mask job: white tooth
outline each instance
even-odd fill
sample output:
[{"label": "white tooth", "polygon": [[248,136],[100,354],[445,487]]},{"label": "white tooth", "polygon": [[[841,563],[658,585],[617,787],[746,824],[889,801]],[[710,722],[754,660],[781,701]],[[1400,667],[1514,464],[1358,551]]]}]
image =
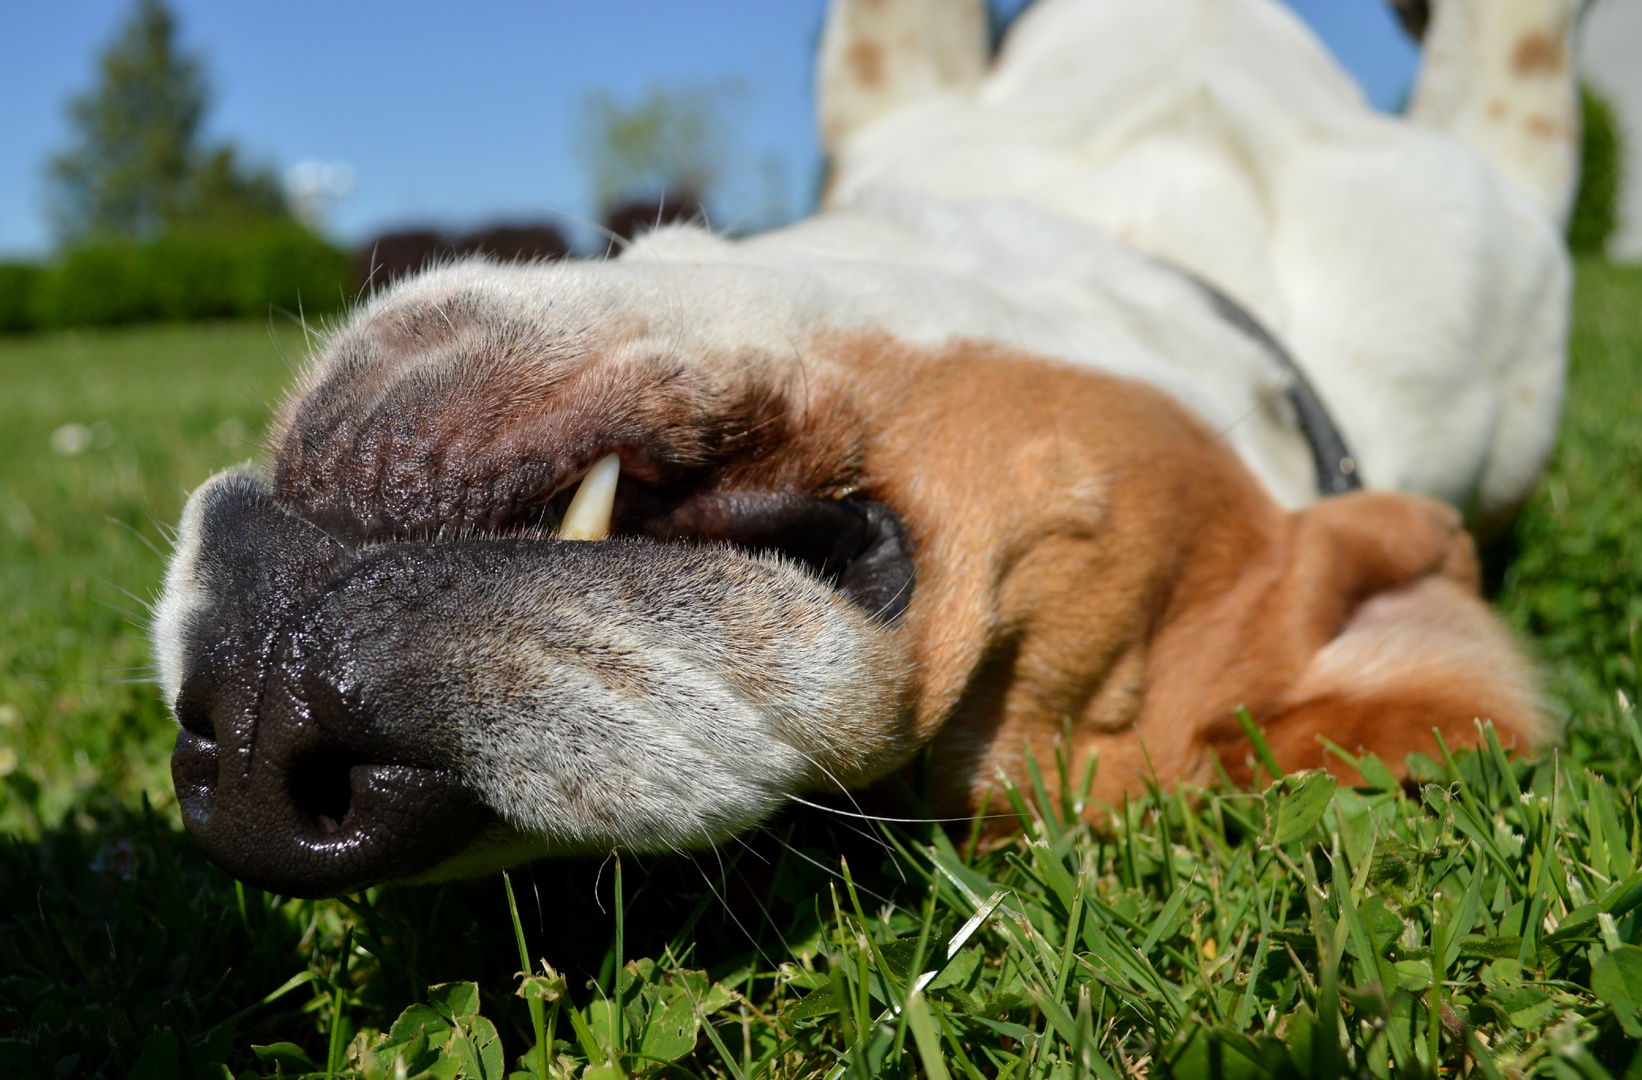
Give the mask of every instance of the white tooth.
[{"label": "white tooth", "polygon": [[612,452],[594,464],[585,476],[571,501],[559,528],[559,540],[602,540],[608,536],[615,494],[620,472],[620,456]]}]

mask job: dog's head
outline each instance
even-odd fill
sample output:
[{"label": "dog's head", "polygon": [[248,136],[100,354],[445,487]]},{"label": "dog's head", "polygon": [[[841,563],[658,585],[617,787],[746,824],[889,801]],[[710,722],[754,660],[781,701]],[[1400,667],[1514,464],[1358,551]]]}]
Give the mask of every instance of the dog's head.
[{"label": "dog's head", "polygon": [[207,481],[189,501],[155,626],[163,687],[182,725],[172,765],[187,827],[212,857],[248,882],[310,895],[377,881],[472,873],[543,854],[705,846],[757,823],[794,795],[868,785],[934,740],[934,806],[964,813],[1001,769],[1016,775],[1071,719],[1076,754],[1103,754],[1099,793],[1111,798],[1150,769],[1166,780],[1200,773],[1214,747],[1235,755],[1237,705],[1287,728],[1272,735],[1290,764],[1311,762],[1318,730],[1398,759],[1437,722],[1452,740],[1478,715],[1530,716],[1515,653],[1480,604],[1459,589],[1475,569],[1453,511],[1403,496],[1344,496],[1297,515],[1282,511],[1224,443],[1157,390],[965,341],[915,344],[867,329],[806,270],[728,258],[701,234],[679,234],[673,258],[529,267],[465,263],[407,281],[362,309],[328,339],[276,419],[267,471],[234,470]]}]

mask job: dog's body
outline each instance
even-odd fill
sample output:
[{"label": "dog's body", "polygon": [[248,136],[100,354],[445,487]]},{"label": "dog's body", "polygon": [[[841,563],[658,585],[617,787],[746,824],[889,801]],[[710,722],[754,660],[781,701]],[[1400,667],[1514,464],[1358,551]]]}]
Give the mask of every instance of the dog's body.
[{"label": "dog's body", "polygon": [[[879,248],[900,255],[891,220],[917,237],[905,243],[906,260],[958,271],[997,298],[988,326],[958,332],[1157,381],[1226,436],[1279,497],[1296,506],[1316,496],[1311,475],[1274,448],[1294,431],[1279,409],[1259,410],[1260,361],[1239,365],[1223,325],[1193,338],[1185,301],[1110,250],[1117,243],[1187,269],[1224,289],[1292,349],[1338,421],[1370,487],[1429,494],[1458,506],[1485,529],[1508,517],[1532,486],[1553,438],[1561,398],[1568,273],[1556,224],[1566,212],[1578,138],[1563,41],[1568,13],[1561,3],[1449,0],[1439,6],[1412,123],[1377,114],[1290,12],[1264,0],[1161,0],[1155,3],[1044,3],[1023,16],[994,67],[978,84],[904,93],[893,109],[852,130],[843,116],[830,125],[836,169],[826,207],[859,213],[877,226]],[[838,4],[823,59],[837,98],[859,97],[860,54],[890,33],[874,26],[846,30],[859,3]],[[826,213],[799,230],[850,235],[846,217]],[[832,250],[866,246],[853,236]]]},{"label": "dog's body", "polygon": [[[183,723],[175,767],[186,819],[210,852],[241,875],[301,892],[617,844],[654,848],[713,842],[756,823],[797,792],[863,786],[931,746],[937,811],[960,814],[1071,724],[1073,758],[1101,753],[1097,798],[1113,798],[1153,767],[1164,780],[1204,776],[1215,751],[1236,770],[1245,752],[1232,712],[1249,707],[1286,765],[1324,764],[1316,734],[1394,761],[1487,717],[1522,744],[1543,737],[1525,664],[1476,594],[1476,565],[1456,511],[1410,495],[1356,494],[1316,502],[1319,464],[1264,326],[1289,345],[1371,486],[1447,499],[1485,528],[1508,518],[1542,465],[1559,405],[1568,272],[1553,222],[1566,206],[1572,135],[1568,73],[1531,48],[1496,111],[1487,76],[1539,34],[1557,57],[1568,19],[1562,0],[1444,0],[1419,102],[1450,131],[1374,117],[1296,21],[1265,0],[1047,0],[1030,11],[987,74],[977,4],[839,0],[822,46],[823,123],[834,163],[825,213],[790,230],[733,244],[696,230],[663,230],[609,263],[514,267],[465,262],[400,283],[333,335],[279,417],[270,482],[239,473],[208,482],[190,503],[156,627],[163,684]],[[649,542],[546,540],[578,478],[612,452],[622,463],[610,528]],[[1453,46],[1505,35],[1517,50],[1457,58]]]}]

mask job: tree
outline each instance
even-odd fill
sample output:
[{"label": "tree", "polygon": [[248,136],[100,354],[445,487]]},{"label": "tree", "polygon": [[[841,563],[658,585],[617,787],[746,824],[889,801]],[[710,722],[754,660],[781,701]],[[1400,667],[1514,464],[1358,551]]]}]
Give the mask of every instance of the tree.
[{"label": "tree", "polygon": [[223,229],[239,228],[262,222],[290,217],[289,205],[279,179],[271,169],[246,167],[233,145],[222,145],[203,154],[196,165],[187,194],[189,198],[181,213],[169,223],[175,226]]},{"label": "tree", "polygon": [[249,223],[289,216],[277,180],[269,170],[246,169],[231,146],[202,147],[199,136],[210,96],[203,60],[180,50],[176,20],[161,0],[138,0],[134,11],[100,56],[98,85],[69,103],[70,118],[79,135],[78,145],[51,160],[47,168],[52,190],[50,210],[59,239],[65,246],[96,237],[150,238],[169,228]]},{"label": "tree", "polygon": [[655,86],[635,106],[626,106],[604,91],[586,96],[578,152],[588,170],[601,215],[624,203],[641,200],[677,205],[700,205],[708,199],[733,154],[732,130],[725,115],[727,106],[742,93],[734,83],[715,86]]}]

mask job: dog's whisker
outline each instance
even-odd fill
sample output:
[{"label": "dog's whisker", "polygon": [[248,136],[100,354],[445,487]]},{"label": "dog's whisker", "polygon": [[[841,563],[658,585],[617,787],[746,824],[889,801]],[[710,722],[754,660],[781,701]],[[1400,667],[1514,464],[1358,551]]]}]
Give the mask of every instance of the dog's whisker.
[{"label": "dog's whisker", "polygon": [[[942,824],[967,824],[976,820],[974,816],[950,817],[916,817],[908,818],[852,812],[806,800],[796,795],[787,795],[788,800],[829,814],[880,823],[925,825]],[[982,820],[1014,819],[1014,814],[990,814],[982,816]]]},{"label": "dog's whisker", "polygon": [[[799,747],[792,748],[813,767],[825,775],[845,798],[859,811],[864,815],[864,809],[856,799],[853,792],[816,757]],[[789,795],[790,800],[796,796]]]},{"label": "dog's whisker", "polygon": [[[776,841],[791,854],[816,868],[830,877],[842,882],[846,880],[845,875],[837,868],[818,860],[784,838],[776,835],[770,830],[770,835],[774,836]],[[892,898],[871,888],[857,880],[855,885],[859,891],[882,903],[893,902]]]},{"label": "dog's whisker", "polygon": [[[736,873],[747,890],[758,910],[764,926],[772,932],[777,942],[783,941],[782,932],[765,900],[741,871],[739,861],[731,867]],[[760,939],[754,939],[753,946],[767,969],[775,969],[778,965],[774,959],[763,947]],[[746,847],[745,841],[738,836],[737,839]]]},{"label": "dog's whisker", "polygon": [[49,677],[25,674],[20,674],[15,677],[20,681],[40,686],[108,686],[131,685],[152,685],[156,680],[149,678],[130,678],[126,679]]},{"label": "dog's whisker", "polygon": [[747,843],[742,835],[738,834],[730,838],[735,842],[739,844],[746,849],[746,853],[750,855],[767,866],[769,865],[769,859]]},{"label": "dog's whisker", "polygon": [[[85,572],[100,583],[114,590],[134,602],[151,615],[155,606],[155,602],[139,596],[111,581],[88,567],[84,567]],[[137,616],[129,612],[122,612],[134,618]],[[122,610],[115,607],[114,610]]]},{"label": "dog's whisker", "polygon": [[167,557],[157,546],[132,525],[115,516],[107,515],[105,521],[126,530],[148,549],[152,553],[163,561]]},{"label": "dog's whisker", "polygon": [[[715,885],[711,877],[701,867],[699,862],[692,856],[691,862],[701,874],[704,882],[719,904],[722,911],[726,914],[749,943],[766,967],[773,969],[776,965],[772,958],[765,952],[756,935],[746,927],[729,903],[719,885]],[[726,888],[728,884],[728,868],[725,866],[721,850],[715,846],[711,850],[718,862],[720,871],[721,885]]]}]

